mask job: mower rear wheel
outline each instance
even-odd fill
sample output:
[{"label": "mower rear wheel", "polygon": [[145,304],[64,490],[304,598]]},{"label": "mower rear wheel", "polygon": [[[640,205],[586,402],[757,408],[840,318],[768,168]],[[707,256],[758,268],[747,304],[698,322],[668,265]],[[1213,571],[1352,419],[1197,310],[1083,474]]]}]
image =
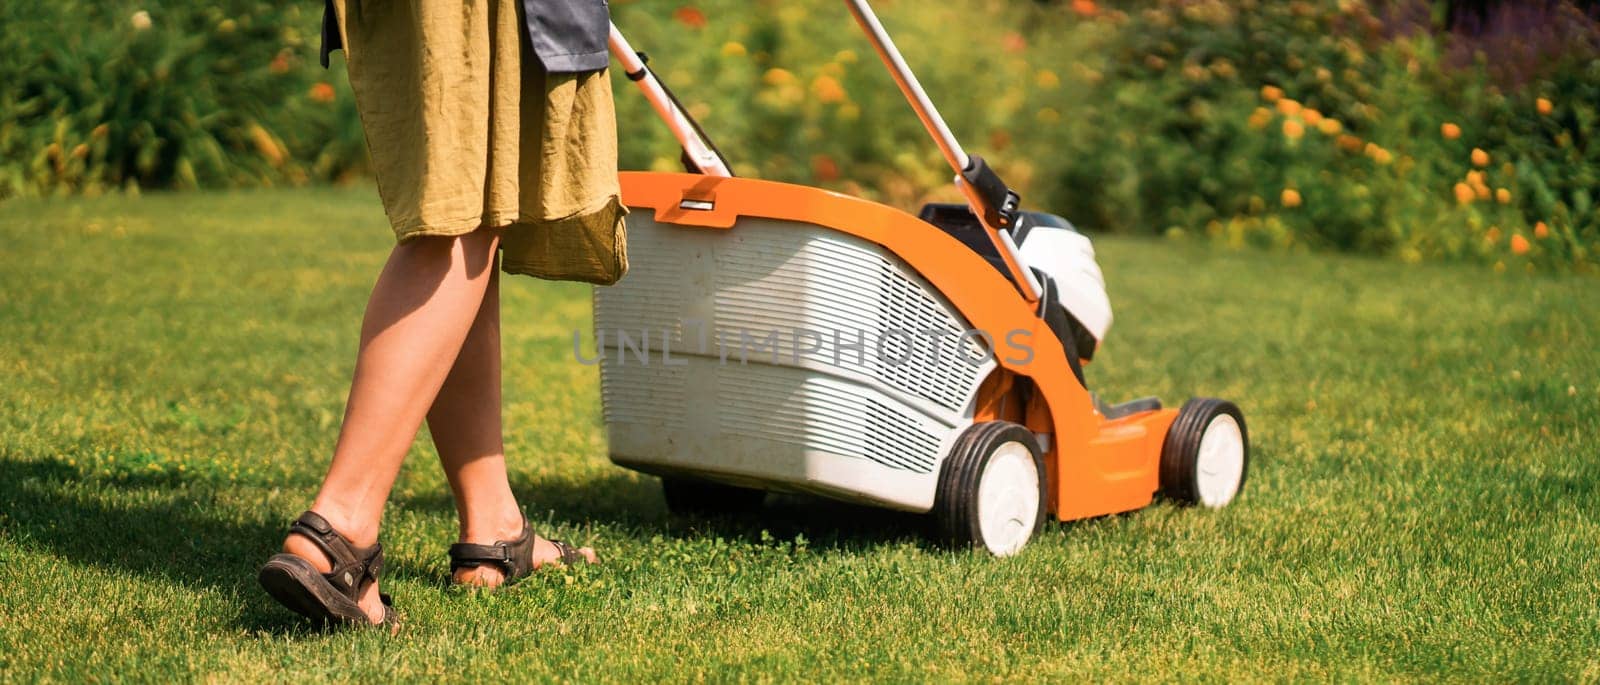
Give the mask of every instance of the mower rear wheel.
[{"label": "mower rear wheel", "polygon": [[1195,398],[1185,404],[1169,429],[1163,447],[1160,471],[1161,490],[1166,497],[1184,505],[1199,505],[1209,508],[1220,508],[1229,504],[1243,488],[1248,469],[1248,435],[1241,411],[1231,402],[1208,398]]},{"label": "mower rear wheel", "polygon": [[672,514],[688,516],[719,516],[746,513],[759,509],[765,500],[765,491],[726,485],[692,478],[672,477],[661,477],[663,493],[668,509]]},{"label": "mower rear wheel", "polygon": [[982,547],[996,556],[1004,557],[1019,553],[1041,526],[1046,516],[1046,477],[1037,438],[1024,427],[1010,422],[993,421],[975,424],[961,433],[942,467],[933,513],[941,536],[945,542],[957,547]]}]

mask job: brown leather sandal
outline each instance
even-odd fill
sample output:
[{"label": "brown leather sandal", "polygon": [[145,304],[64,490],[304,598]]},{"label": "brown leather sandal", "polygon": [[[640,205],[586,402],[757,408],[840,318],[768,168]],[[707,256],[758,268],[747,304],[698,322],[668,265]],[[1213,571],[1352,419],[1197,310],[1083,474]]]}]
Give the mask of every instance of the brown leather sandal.
[{"label": "brown leather sandal", "polygon": [[329,559],[332,569],[330,573],[322,574],[306,559],[287,553],[276,554],[259,570],[258,579],[263,588],[280,604],[320,624],[337,624],[392,627],[396,618],[390,595],[379,593],[384,607],[384,618],[379,624],[373,624],[357,602],[363,593],[378,578],[383,566],[382,544],[376,544],[368,548],[358,548],[332,527],[326,519],[314,512],[306,511],[291,525],[289,533],[302,535],[316,545]]},{"label": "brown leather sandal", "polygon": [[[505,585],[529,575],[535,570],[532,556],[536,544],[532,530],[524,517],[522,534],[513,541],[497,541],[489,545],[466,543],[454,543],[449,549],[452,576],[460,569],[473,569],[486,565],[497,567],[505,575]],[[551,539],[552,543],[560,553],[560,563],[565,566],[589,563],[587,558],[575,548],[565,542]]]}]

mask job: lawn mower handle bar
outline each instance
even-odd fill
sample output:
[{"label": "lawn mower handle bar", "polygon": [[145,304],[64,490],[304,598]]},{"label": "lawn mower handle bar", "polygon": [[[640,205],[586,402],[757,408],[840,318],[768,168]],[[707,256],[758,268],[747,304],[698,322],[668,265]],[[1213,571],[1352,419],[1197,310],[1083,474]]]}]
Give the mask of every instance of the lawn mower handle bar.
[{"label": "lawn mower handle bar", "polygon": [[1031,302],[1038,302],[1042,293],[1042,287],[1023,259],[1009,231],[1018,214],[1019,199],[980,156],[968,156],[941,116],[887,32],[866,0],[846,0],[846,4],[884,62],[898,86],[956,174],[955,183],[967,199],[971,209],[988,230],[990,237],[1023,295]]},{"label": "lawn mower handle bar", "polygon": [[636,83],[659,116],[670,128],[685,153],[686,159],[705,175],[724,177],[733,176],[726,162],[710,143],[702,137],[692,119],[682,109],[646,64],[643,54],[636,52],[614,24],[610,24],[608,43],[610,50],[622,65],[628,78]]},{"label": "lawn mower handle bar", "polygon": [[[1037,303],[1042,296],[1042,286],[1024,260],[1010,232],[1019,211],[1019,198],[981,157],[967,154],[948,127],[866,0],[846,0],[851,12],[870,40],[902,92],[956,174],[954,183],[967,199],[970,208],[986,229],[1013,280],[1029,303]],[[609,48],[674,135],[685,153],[685,159],[703,174],[724,177],[732,175],[727,163],[698,129],[693,120],[674,99],[648,67],[643,56],[632,48],[615,24],[610,24]]]}]

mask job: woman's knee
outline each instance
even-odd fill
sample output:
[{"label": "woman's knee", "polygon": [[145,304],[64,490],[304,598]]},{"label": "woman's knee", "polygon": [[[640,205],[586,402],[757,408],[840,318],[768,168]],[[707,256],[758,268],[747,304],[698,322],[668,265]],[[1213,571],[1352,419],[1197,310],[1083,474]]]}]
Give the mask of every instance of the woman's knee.
[{"label": "woman's knee", "polygon": [[469,278],[478,278],[490,270],[494,263],[494,257],[500,237],[501,230],[487,228],[456,236],[417,236],[396,245],[395,254],[405,260],[427,267],[448,271],[458,266],[463,267]]}]

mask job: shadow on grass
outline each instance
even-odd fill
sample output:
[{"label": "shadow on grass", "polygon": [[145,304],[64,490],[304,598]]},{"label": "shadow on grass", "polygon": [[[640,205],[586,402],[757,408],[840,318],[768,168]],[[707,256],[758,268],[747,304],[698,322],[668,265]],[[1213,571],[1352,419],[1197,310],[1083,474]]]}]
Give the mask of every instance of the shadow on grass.
[{"label": "shadow on grass", "polygon": [[[683,516],[668,514],[656,477],[639,476],[619,471],[601,478],[582,481],[513,479],[513,491],[533,517],[568,526],[602,525],[643,540],[658,535],[671,540],[686,540],[709,536],[754,543],[773,539],[786,540],[803,535],[814,550],[861,552],[889,543],[926,544],[930,528],[928,517],[802,495],[772,494],[759,510],[735,516]],[[448,492],[411,496],[396,501],[409,509],[452,516],[455,508]]]},{"label": "shadow on grass", "polygon": [[22,546],[38,549],[77,565],[137,575],[220,594],[231,607],[219,608],[221,616],[235,610],[234,622],[241,630],[300,635],[314,632],[305,622],[273,603],[256,585],[257,568],[278,549],[286,528],[285,522],[258,520],[231,520],[217,516],[215,502],[227,493],[202,485],[190,487],[168,474],[150,478],[95,478],[60,460],[25,460],[12,455],[0,455],[0,500],[6,503],[0,514],[0,533]]},{"label": "shadow on grass", "polygon": [[[235,624],[243,631],[295,636],[314,633],[306,624],[271,601],[255,584],[259,565],[278,549],[287,521],[227,518],[215,502],[228,496],[226,489],[165,474],[104,478],[90,476],[60,460],[27,458],[0,454],[0,532],[22,546],[40,549],[78,565],[137,575],[219,593],[236,609]],[[805,536],[812,549],[856,554],[890,542],[928,545],[926,517],[802,496],[772,495],[760,510],[738,517],[692,518],[667,515],[656,480],[618,473],[600,479],[583,481],[520,481],[513,488],[534,515],[564,526],[603,525],[642,540],[657,536],[672,540],[690,540],[711,536],[757,544]],[[452,518],[455,510],[448,491],[398,500],[405,507]],[[391,568],[406,576],[448,582],[442,565],[417,566],[392,557]]]}]

